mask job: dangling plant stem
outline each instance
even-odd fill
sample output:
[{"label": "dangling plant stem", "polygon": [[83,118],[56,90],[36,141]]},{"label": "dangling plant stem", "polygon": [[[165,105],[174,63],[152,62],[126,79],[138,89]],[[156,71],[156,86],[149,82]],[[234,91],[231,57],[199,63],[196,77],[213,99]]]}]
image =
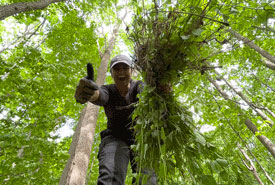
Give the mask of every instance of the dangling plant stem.
[{"label": "dangling plant stem", "polygon": [[[176,84],[182,75],[189,71],[200,71],[202,68],[199,51],[202,39],[197,39],[198,35],[201,30],[193,31],[199,27],[197,24],[198,20],[190,19],[190,17],[179,17],[176,11],[165,12],[159,11],[157,6],[155,6],[155,12],[145,12],[143,16],[137,16],[134,21],[132,32],[129,36],[135,45],[136,63],[137,68],[141,73],[146,84],[143,91],[139,96],[140,100],[136,107],[134,115],[138,120],[135,126],[136,138],[136,144],[134,148],[137,153],[136,158],[139,168],[140,177],[142,169],[151,169],[157,174],[159,184],[165,184],[177,181],[173,177],[173,171],[181,172],[183,168],[187,169],[194,184],[202,184],[207,181],[212,182],[216,184],[211,167],[208,163],[219,163],[215,160],[221,160],[226,163],[216,151],[215,147],[207,141],[207,139],[198,132],[195,127],[191,112],[180,102],[173,92],[172,86]],[[194,29],[192,24],[181,26],[182,22],[188,22],[190,21],[197,25]],[[201,21],[201,16],[198,21]],[[190,35],[190,29],[192,34]]]}]

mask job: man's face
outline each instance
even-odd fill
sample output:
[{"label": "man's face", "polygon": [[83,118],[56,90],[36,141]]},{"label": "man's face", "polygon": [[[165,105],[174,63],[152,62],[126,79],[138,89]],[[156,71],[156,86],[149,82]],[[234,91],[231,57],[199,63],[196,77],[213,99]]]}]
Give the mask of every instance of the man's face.
[{"label": "man's face", "polygon": [[113,78],[115,82],[115,84],[120,85],[126,85],[124,86],[128,85],[131,79],[131,69],[127,64],[121,63],[119,63],[114,66],[113,67],[111,73]]}]

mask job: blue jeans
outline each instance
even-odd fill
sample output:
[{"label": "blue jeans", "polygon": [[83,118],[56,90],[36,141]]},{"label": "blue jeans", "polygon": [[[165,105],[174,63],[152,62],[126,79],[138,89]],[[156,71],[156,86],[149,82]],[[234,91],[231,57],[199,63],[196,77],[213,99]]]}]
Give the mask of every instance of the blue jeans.
[{"label": "blue jeans", "polygon": [[[105,136],[102,140],[99,149],[98,157],[99,163],[99,175],[97,184],[100,185],[124,185],[126,177],[128,164],[130,160],[133,173],[136,173],[137,166],[134,161],[134,157],[133,153],[130,149],[129,145],[127,145],[124,141],[109,135],[110,136]],[[153,173],[152,177],[148,180],[147,184],[150,185],[155,185],[157,184],[157,180],[156,175]],[[135,184],[135,179],[133,179],[133,183]]]}]

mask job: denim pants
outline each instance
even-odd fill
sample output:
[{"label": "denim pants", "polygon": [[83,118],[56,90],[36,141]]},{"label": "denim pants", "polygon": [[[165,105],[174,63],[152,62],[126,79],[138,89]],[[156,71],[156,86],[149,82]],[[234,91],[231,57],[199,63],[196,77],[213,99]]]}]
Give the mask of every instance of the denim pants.
[{"label": "denim pants", "polygon": [[[137,166],[134,161],[134,156],[132,151],[131,151],[129,146],[124,141],[119,139],[112,136],[107,136],[102,139],[99,149],[98,157],[99,163],[99,175],[97,184],[100,185],[124,185],[125,183],[126,176],[127,172],[127,169],[129,161],[131,162],[131,166],[133,173],[135,173],[137,168]],[[151,178],[150,177],[147,183],[149,185],[156,185],[157,183],[157,179],[155,174],[153,174]],[[133,183],[135,184],[135,179],[133,179]]]}]

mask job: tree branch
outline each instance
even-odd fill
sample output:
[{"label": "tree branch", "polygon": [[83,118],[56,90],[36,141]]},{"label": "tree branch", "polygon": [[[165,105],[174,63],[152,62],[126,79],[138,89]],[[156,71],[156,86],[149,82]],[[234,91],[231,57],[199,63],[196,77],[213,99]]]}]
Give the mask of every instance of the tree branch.
[{"label": "tree branch", "polygon": [[0,20],[2,20],[10,16],[12,16],[18,13],[20,13],[35,10],[40,10],[45,8],[51,4],[61,2],[66,0],[39,0],[41,1],[31,2],[22,2],[10,4],[8,5],[0,6]]},{"label": "tree branch", "polygon": [[[244,37],[235,31],[231,29],[229,29],[226,31],[230,33],[239,40],[244,42],[244,44],[246,44],[251,48],[253,49],[260,54],[265,58],[267,59],[274,64],[275,64],[275,57],[266,51],[261,48],[252,41],[245,37]],[[274,71],[275,69],[275,68],[273,69]]]},{"label": "tree branch", "polygon": [[275,30],[268,26],[264,27],[266,28],[255,26],[251,26],[254,28],[259,29],[265,31],[270,31],[274,33],[275,33]]},{"label": "tree branch", "polygon": [[246,150],[241,149],[240,145],[238,143],[238,147],[241,152],[246,159],[248,162],[249,160],[250,166],[250,167],[246,164],[244,160],[242,159],[245,165],[248,169],[249,170],[252,172],[255,178],[259,184],[264,185],[259,176],[256,170],[256,168],[253,163],[252,161],[245,151]]},{"label": "tree branch", "polygon": [[[180,11],[176,11],[173,13],[177,13],[184,14],[197,16],[202,18],[205,19],[211,20],[211,21],[219,23],[226,26],[229,26],[229,23],[213,19],[213,18],[205,16],[206,15],[201,15],[193,13]],[[169,11],[158,11],[161,12],[171,12]]]},{"label": "tree branch", "polygon": [[[271,127],[275,124],[274,123],[265,113],[258,109],[256,107],[253,103],[249,101],[249,100],[242,92],[235,89],[228,81],[221,77],[222,80],[243,100],[260,116],[263,120],[267,120],[269,122],[267,122],[270,127]],[[219,76],[221,76],[216,70],[215,73]]]},{"label": "tree branch", "polygon": [[270,86],[259,79],[256,75],[252,74],[255,78],[255,79],[267,87],[272,91],[275,92],[275,90]]}]

